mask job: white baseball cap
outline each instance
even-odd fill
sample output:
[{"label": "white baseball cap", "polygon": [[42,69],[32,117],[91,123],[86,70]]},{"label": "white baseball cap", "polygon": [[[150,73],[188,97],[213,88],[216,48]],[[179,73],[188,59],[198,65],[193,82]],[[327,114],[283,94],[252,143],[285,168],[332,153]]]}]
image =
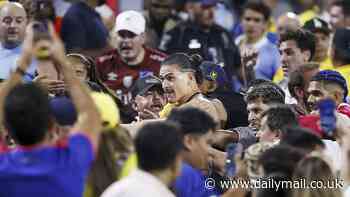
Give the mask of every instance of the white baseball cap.
[{"label": "white baseball cap", "polygon": [[121,30],[127,30],[136,34],[137,35],[139,35],[145,32],[146,24],[146,22],[144,16],[140,13],[136,11],[130,10],[126,11],[125,11],[119,14],[116,19],[116,23],[115,32],[117,32]]}]

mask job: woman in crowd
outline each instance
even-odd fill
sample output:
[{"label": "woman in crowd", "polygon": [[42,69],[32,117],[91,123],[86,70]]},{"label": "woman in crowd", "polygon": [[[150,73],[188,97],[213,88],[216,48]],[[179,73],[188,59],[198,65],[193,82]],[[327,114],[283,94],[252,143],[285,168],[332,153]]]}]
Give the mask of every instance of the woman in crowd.
[{"label": "woman in crowd", "polygon": [[119,126],[120,120],[118,107],[116,106],[112,97],[101,93],[93,93],[92,96],[101,115],[103,128],[99,141],[98,151],[96,154],[96,158],[90,172],[87,182],[84,197],[94,197],[100,196],[105,189],[112,183],[129,174],[130,171],[136,168],[136,156],[134,153],[133,141],[127,131]]}]

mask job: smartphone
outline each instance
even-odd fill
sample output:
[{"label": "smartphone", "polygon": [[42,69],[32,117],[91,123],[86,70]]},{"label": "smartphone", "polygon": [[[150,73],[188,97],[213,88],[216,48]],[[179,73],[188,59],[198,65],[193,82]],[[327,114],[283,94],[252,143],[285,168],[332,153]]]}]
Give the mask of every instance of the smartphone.
[{"label": "smartphone", "polygon": [[336,118],[335,113],[336,105],[334,101],[330,99],[325,99],[323,100],[322,100],[318,103],[318,107],[320,115],[320,123],[322,130],[324,133],[326,135],[330,137],[334,136],[333,135],[333,133],[336,127]]},{"label": "smartphone", "polygon": [[236,143],[231,143],[226,146],[226,152],[227,156],[225,166],[225,174],[227,177],[231,177],[235,176],[236,172],[236,170],[235,155],[237,154],[238,144]]}]

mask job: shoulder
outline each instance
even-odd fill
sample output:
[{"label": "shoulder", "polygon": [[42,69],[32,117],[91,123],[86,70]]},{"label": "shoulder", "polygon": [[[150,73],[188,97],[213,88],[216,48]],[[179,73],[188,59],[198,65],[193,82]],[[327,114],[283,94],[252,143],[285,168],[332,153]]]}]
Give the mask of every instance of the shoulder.
[{"label": "shoulder", "polygon": [[113,49],[96,58],[96,63],[99,64],[103,64],[105,62],[112,60],[115,55],[116,57],[117,51],[116,49]]},{"label": "shoulder", "polygon": [[200,94],[187,103],[183,105],[183,107],[190,106],[196,107],[208,113],[214,120],[218,122],[220,119],[219,114],[214,103],[208,99],[203,96],[203,95]]},{"label": "shoulder", "polygon": [[151,48],[147,47],[145,47],[146,53],[147,55],[148,53],[148,58],[153,61],[161,62],[164,61],[167,56],[166,54],[156,49]]},{"label": "shoulder", "polygon": [[189,183],[192,183],[193,185],[194,180],[199,179],[200,177],[196,170],[189,165],[190,164],[184,163],[183,162],[181,169],[181,174],[177,177],[176,182],[176,187],[180,187],[185,186]]},{"label": "shoulder", "polygon": [[217,24],[215,24],[212,26],[212,30],[213,30],[219,33],[224,33],[228,35],[230,35],[230,34],[226,29],[221,26]]}]

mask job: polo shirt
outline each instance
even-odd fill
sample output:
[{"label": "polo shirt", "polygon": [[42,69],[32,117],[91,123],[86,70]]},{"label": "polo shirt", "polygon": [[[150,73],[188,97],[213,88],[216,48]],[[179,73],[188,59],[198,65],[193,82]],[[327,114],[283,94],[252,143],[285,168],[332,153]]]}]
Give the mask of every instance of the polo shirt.
[{"label": "polo shirt", "polygon": [[[0,78],[1,80],[8,79],[12,70],[13,72],[17,67],[17,61],[19,58],[22,52],[22,44],[17,47],[12,49],[8,49],[4,48],[0,43]],[[33,61],[27,70],[27,72],[23,79],[26,81],[31,81],[34,79],[36,67],[37,64],[36,61]]]},{"label": "polo shirt", "polygon": [[0,196],[23,197],[23,196],[38,197],[77,197],[82,196],[85,182],[90,167],[94,158],[92,145],[89,139],[84,134],[74,134],[64,142],[56,146],[48,147],[21,148],[12,150],[6,152],[0,153]]}]

